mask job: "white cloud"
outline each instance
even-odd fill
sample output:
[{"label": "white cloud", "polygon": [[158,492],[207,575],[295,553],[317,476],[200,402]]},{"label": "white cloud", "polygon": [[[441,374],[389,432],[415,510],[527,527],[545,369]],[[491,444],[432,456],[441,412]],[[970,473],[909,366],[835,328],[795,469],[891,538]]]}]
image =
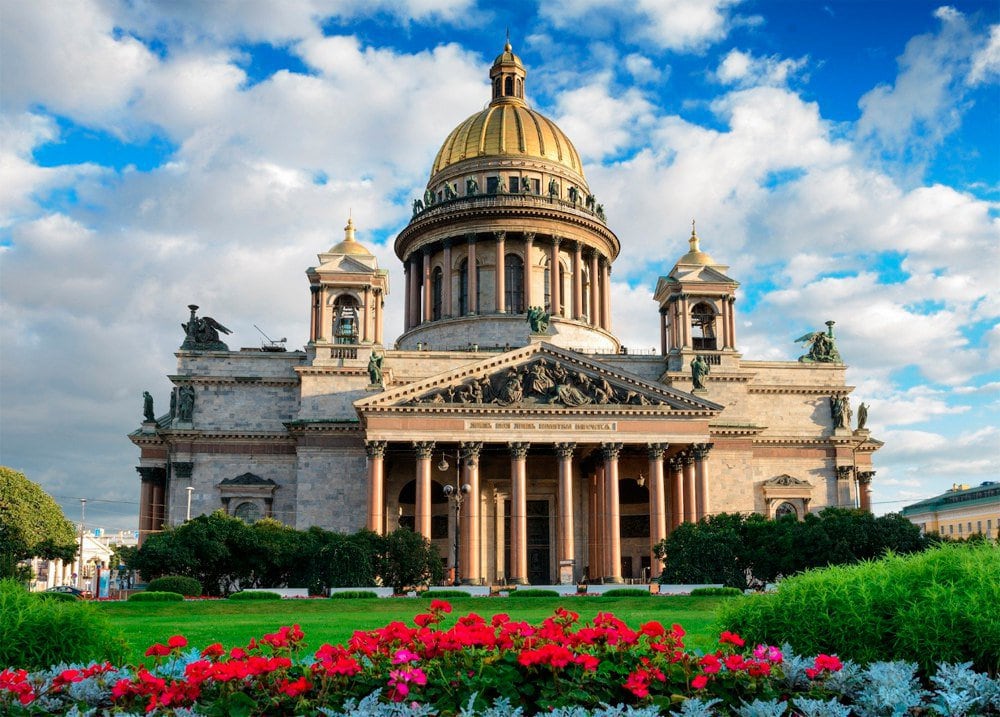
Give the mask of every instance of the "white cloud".
[{"label": "white cloud", "polygon": [[633,142],[639,128],[649,125],[653,119],[653,105],[637,90],[632,88],[615,96],[609,86],[610,72],[592,78],[590,83],[564,92],[558,97],[556,123],[571,139],[585,161],[599,161],[605,157],[614,155]]},{"label": "white cloud", "polygon": [[657,67],[651,59],[639,53],[631,53],[626,56],[623,61],[625,68],[635,81],[644,83],[656,81],[662,79],[665,75],[669,75],[669,67]]},{"label": "white cloud", "polygon": [[1000,25],[993,25],[990,29],[989,41],[972,56],[972,66],[966,79],[967,83],[971,85],[976,85],[991,81],[995,82],[1000,73]]},{"label": "white cloud", "polygon": [[627,6],[612,0],[551,0],[541,5],[540,14],[558,29],[594,36],[606,35],[616,24],[627,39],[638,39],[670,50],[699,50],[724,38],[728,33],[733,21],[729,10],[741,0],[639,0]]},{"label": "white cloud", "polygon": [[767,57],[756,57],[751,53],[733,49],[723,58],[715,72],[716,79],[723,84],[731,84],[740,87],[747,87],[763,85],[772,86],[784,86],[808,64],[808,56],[797,59],[786,58],[782,59],[775,55]]}]

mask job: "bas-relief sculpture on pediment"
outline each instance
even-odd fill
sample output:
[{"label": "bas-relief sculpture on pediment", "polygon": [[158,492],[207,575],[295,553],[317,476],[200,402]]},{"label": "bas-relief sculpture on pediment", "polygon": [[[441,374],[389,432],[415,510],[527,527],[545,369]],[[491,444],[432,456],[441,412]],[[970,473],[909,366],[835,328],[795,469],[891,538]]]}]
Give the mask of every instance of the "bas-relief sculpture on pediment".
[{"label": "bas-relief sculpture on pediment", "polygon": [[641,406],[666,405],[664,401],[639,391],[613,385],[604,377],[566,366],[557,361],[541,358],[522,365],[512,366],[495,374],[476,377],[413,398],[407,403],[415,405],[454,404],[514,406],[547,405],[574,407],[589,405],[636,405]]},{"label": "bas-relief sculpture on pediment", "polygon": [[785,474],[768,480],[764,482],[764,486],[777,486],[800,487],[812,487],[812,484],[804,480],[795,478],[789,475]]}]

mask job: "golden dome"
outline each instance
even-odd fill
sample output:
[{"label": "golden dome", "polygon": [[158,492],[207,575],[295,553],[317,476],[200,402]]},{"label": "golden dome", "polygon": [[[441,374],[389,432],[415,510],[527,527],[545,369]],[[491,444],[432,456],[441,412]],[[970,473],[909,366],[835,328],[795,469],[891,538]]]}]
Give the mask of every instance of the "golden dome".
[{"label": "golden dome", "polygon": [[431,179],[439,172],[461,161],[492,157],[544,159],[561,165],[583,179],[583,170],[578,152],[568,138],[556,124],[540,113],[529,108],[524,101],[524,81],[527,74],[519,57],[513,53],[508,40],[502,53],[497,56],[491,68],[492,100],[487,108],[467,118],[448,135],[436,157],[431,170]]},{"label": "golden dome", "polygon": [[347,225],[345,227],[345,239],[341,242],[335,245],[329,250],[328,254],[336,254],[355,255],[372,256],[371,252],[355,239],[355,227],[353,223],[353,219],[349,218]]},{"label": "golden dome", "polygon": [[701,251],[699,245],[699,238],[696,234],[695,230],[694,221],[692,221],[692,232],[689,241],[689,251],[676,263],[679,265],[699,265],[712,266],[717,264],[712,257],[706,253]]}]

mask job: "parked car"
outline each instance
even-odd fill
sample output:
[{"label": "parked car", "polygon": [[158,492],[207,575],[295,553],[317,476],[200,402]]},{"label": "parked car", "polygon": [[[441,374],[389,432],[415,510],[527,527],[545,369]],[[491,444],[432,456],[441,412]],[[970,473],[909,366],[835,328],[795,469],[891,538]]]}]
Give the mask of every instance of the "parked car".
[{"label": "parked car", "polygon": [[64,585],[60,586],[55,586],[47,589],[43,592],[50,593],[58,593],[71,594],[80,599],[88,599],[92,597],[91,591],[87,590],[83,590],[74,586]]}]

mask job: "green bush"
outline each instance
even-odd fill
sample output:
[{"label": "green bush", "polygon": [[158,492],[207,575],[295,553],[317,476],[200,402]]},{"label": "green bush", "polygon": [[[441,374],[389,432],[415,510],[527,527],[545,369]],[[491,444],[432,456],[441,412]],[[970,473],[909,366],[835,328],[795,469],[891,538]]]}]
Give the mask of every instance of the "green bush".
[{"label": "green bush", "polygon": [[40,669],[63,663],[83,663],[108,660],[121,663],[127,655],[127,648],[122,636],[105,615],[94,606],[75,599],[71,602],[60,599],[38,599],[13,580],[0,580],[0,667],[14,667],[28,669]]},{"label": "green bush", "polygon": [[651,595],[648,589],[636,588],[616,588],[604,592],[599,595],[599,597],[613,598],[646,598],[651,596]]},{"label": "green bush", "polygon": [[554,590],[538,589],[518,589],[511,592],[509,596],[512,598],[545,598],[558,597],[560,596],[558,592]]},{"label": "green bush", "polygon": [[128,601],[139,602],[175,602],[184,600],[184,596],[178,593],[173,592],[155,591],[143,591],[145,592],[134,593],[128,597]]},{"label": "green bush", "polygon": [[246,601],[282,600],[282,596],[278,593],[266,591],[241,591],[228,596],[229,600]]},{"label": "green bush", "polygon": [[350,590],[333,593],[330,595],[331,599],[369,599],[378,598],[378,594],[372,591],[356,590]]},{"label": "green bush", "polygon": [[959,663],[971,660],[977,670],[995,673],[1000,669],[1000,547],[994,544],[946,545],[919,554],[902,556],[892,554],[880,560],[809,571],[781,582],[776,593],[750,596],[721,607],[720,628],[737,632],[751,643],[781,644],[787,640],[799,654],[831,653],[863,663],[897,659],[915,661],[928,671],[937,662]]},{"label": "green bush", "polygon": [[737,597],[744,594],[738,588],[730,587],[700,587],[691,590],[690,595],[694,597],[702,596],[725,597]]},{"label": "green bush", "polygon": [[455,589],[451,590],[443,589],[444,590],[425,591],[420,593],[420,596],[433,599],[449,598],[466,598],[470,597],[470,594],[464,591]]},{"label": "green bush", "polygon": [[169,592],[178,593],[184,596],[193,597],[199,597],[202,593],[202,585],[198,580],[187,576],[170,575],[153,579],[148,583],[147,590],[153,592]]}]

